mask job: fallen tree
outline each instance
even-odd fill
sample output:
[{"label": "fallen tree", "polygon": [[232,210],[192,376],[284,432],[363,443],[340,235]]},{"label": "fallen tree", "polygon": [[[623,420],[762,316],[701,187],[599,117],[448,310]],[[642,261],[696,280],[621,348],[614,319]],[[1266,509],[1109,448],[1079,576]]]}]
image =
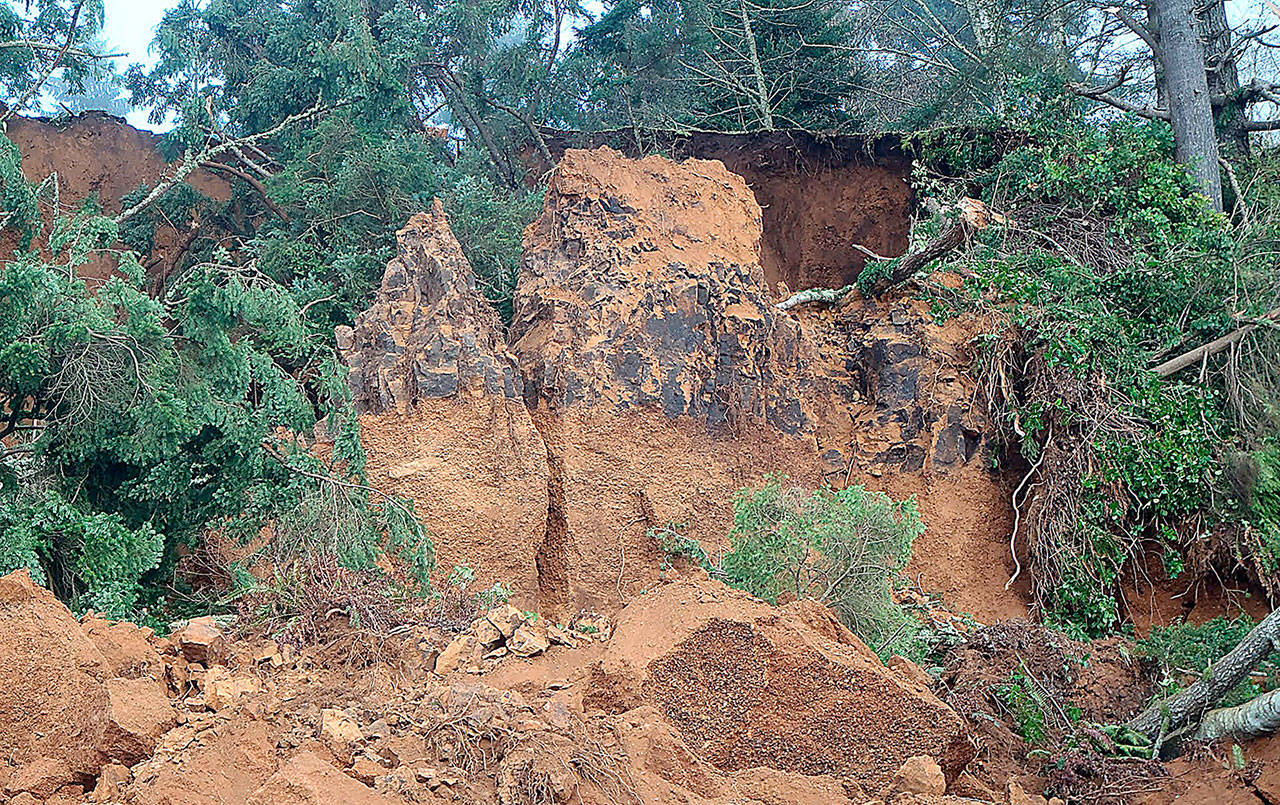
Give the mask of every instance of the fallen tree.
[{"label": "fallen tree", "polygon": [[1254,737],[1274,731],[1280,724],[1280,698],[1266,694],[1237,707],[1213,709],[1216,704],[1248,675],[1256,665],[1280,647],[1280,610],[1275,610],[1259,623],[1229,652],[1214,664],[1204,677],[1179,692],[1155,702],[1128,722],[1126,726],[1153,741],[1158,752],[1165,743],[1176,749],[1186,739],[1210,740],[1227,737]]},{"label": "fallen tree", "polygon": [[1162,377],[1168,377],[1183,369],[1201,362],[1215,354],[1228,348],[1237,343],[1260,326],[1264,325],[1274,327],[1280,322],[1280,307],[1257,319],[1250,320],[1237,329],[1210,342],[1183,353],[1152,368],[1155,373]]},{"label": "fallen tree", "polygon": [[776,304],[776,309],[787,310],[803,304],[816,303],[836,304],[842,300],[856,288],[865,296],[879,295],[910,278],[930,264],[968,241],[974,233],[983,230],[993,221],[1004,223],[1005,217],[991,211],[982,201],[966,197],[960,199],[953,208],[956,214],[951,224],[946,227],[941,234],[916,251],[910,252],[896,258],[883,257],[863,248],[858,247],[872,258],[864,267],[857,283],[834,289],[816,288],[803,290]]}]

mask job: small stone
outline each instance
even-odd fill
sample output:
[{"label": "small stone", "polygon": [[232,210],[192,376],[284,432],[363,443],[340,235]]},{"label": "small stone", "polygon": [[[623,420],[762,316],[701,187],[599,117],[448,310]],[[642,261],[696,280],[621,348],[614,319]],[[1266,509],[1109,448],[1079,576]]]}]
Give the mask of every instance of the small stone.
[{"label": "small stone", "polygon": [[539,623],[530,622],[518,627],[506,645],[514,655],[524,657],[534,656],[545,652],[550,646],[547,628]]},{"label": "small stone", "polygon": [[117,764],[106,764],[101,770],[91,794],[91,801],[100,803],[117,802],[122,799],[123,789],[131,779],[131,773],[128,767]]},{"label": "small stone", "polygon": [[526,618],[523,612],[513,605],[507,604],[491,609],[486,616],[487,620],[495,626],[505,639],[510,638],[519,626],[526,622]]},{"label": "small stone", "polygon": [[939,765],[935,759],[924,755],[912,757],[905,761],[896,773],[889,784],[888,795],[903,793],[942,796],[946,790],[946,779]]},{"label": "small stone", "polygon": [[441,675],[445,675],[461,669],[473,660],[481,646],[480,641],[472,634],[463,634],[454,639],[440,654],[436,661],[435,672]]},{"label": "small stone", "polygon": [[548,637],[551,643],[555,645],[561,645],[569,647],[575,647],[578,641],[572,632],[557,626],[549,626],[547,630]]},{"label": "small stone", "polygon": [[204,681],[204,703],[210,710],[220,711],[236,703],[245,696],[260,691],[260,686],[256,678],[247,676],[233,676],[229,670],[222,666],[214,666],[206,673]]},{"label": "small stone", "polygon": [[331,708],[326,708],[321,711],[321,721],[320,736],[331,744],[338,747],[348,746],[363,740],[364,736],[357,723],[342,710]]},{"label": "small stone", "polygon": [[486,618],[480,618],[475,621],[472,626],[471,632],[480,643],[488,648],[499,644],[503,641],[504,636],[498,628]]},{"label": "small stone", "polygon": [[207,667],[226,660],[226,641],[225,636],[212,617],[207,616],[191,620],[173,636],[185,659],[189,662],[201,663]]}]

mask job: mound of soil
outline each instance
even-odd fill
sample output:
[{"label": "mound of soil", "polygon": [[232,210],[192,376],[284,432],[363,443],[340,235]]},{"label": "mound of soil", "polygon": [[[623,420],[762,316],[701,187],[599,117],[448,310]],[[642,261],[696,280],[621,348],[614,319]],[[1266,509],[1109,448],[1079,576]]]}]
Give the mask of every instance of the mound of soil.
[{"label": "mound of soil", "polygon": [[[71,614],[50,592],[34,584],[26,570],[0,577],[0,727],[0,746],[5,747],[0,767],[0,792],[48,797],[63,788],[89,786],[107,763],[133,764],[151,752],[157,739],[173,724],[174,714],[159,679],[143,675],[154,651],[129,656],[117,649],[109,660]],[[106,640],[96,622],[94,628],[100,643]],[[132,674],[129,678],[117,676],[120,671]]]},{"label": "mound of soil", "polygon": [[638,599],[620,613],[609,651],[594,671],[587,704],[617,713],[651,704],[708,763],[725,772],[761,767],[804,774],[849,778],[874,792],[909,758],[924,755],[935,758],[950,780],[972,759],[974,750],[963,721],[930,692],[889,672],[869,649],[844,629],[816,630],[796,613],[771,607],[717,582],[683,581],[669,584]]}]

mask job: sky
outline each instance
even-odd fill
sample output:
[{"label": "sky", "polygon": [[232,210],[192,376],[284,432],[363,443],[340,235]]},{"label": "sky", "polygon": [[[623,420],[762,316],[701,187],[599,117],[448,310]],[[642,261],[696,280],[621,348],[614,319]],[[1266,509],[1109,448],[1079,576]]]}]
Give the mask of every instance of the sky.
[{"label": "sky", "polygon": [[[133,62],[152,63],[147,51],[164,11],[175,4],[176,0],[105,0],[105,21],[104,36],[113,47],[113,51],[128,54],[116,60],[116,67],[121,73]],[[127,116],[130,123],[140,128],[155,129],[146,119],[147,110],[133,110]]]}]

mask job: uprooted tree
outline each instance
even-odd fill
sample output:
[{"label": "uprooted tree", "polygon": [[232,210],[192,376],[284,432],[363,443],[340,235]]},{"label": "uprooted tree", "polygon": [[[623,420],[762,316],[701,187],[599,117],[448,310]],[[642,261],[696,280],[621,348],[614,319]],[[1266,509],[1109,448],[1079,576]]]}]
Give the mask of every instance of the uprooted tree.
[{"label": "uprooted tree", "polygon": [[1213,665],[1205,676],[1177,693],[1156,701],[1128,722],[1126,726],[1152,740],[1158,749],[1168,745],[1175,754],[1187,739],[1210,741],[1226,738],[1241,739],[1259,737],[1280,730],[1280,690],[1268,692],[1235,707],[1213,709],[1216,704],[1248,675],[1261,661],[1280,648],[1280,610],[1275,610],[1265,618],[1230,651]]}]

